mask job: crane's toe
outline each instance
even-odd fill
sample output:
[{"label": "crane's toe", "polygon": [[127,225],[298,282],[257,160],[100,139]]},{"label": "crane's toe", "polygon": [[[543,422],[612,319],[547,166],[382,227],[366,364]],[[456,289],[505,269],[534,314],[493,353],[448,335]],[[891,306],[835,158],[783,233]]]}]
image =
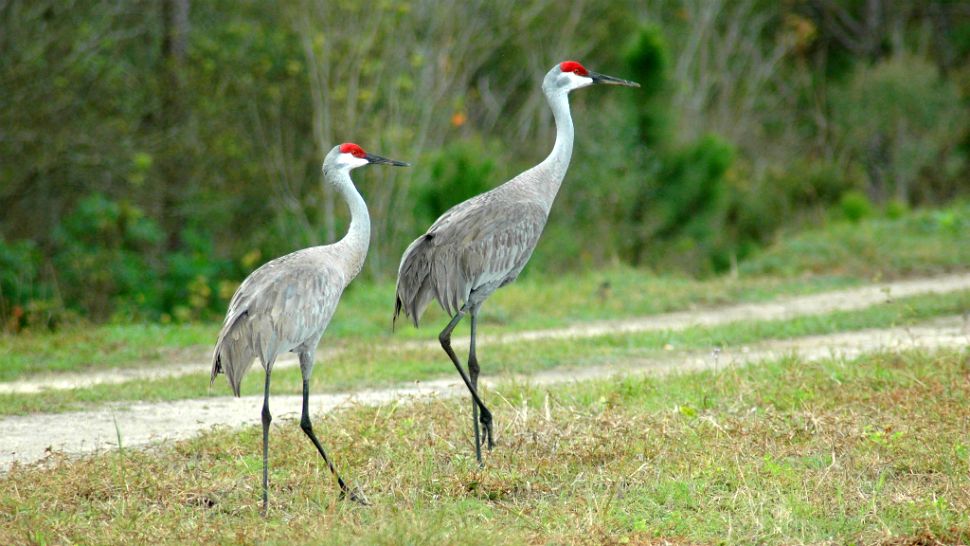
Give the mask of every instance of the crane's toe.
[{"label": "crane's toe", "polygon": [[365,506],[370,506],[371,504],[365,497],[359,487],[352,491],[348,490],[342,490],[338,498],[341,500],[350,500],[360,505]]},{"label": "crane's toe", "polygon": [[482,407],[479,420],[485,432],[481,445],[486,445],[490,451],[494,446],[492,426],[492,416],[490,411]]}]

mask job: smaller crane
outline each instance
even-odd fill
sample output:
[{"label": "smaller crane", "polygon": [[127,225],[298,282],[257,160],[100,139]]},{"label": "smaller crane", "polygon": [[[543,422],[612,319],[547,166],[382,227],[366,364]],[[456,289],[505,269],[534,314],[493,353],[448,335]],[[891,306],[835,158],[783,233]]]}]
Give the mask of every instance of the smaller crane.
[{"label": "smaller crane", "polygon": [[341,495],[366,505],[363,497],[351,491],[339,474],[314,433],[308,411],[309,381],[313,368],[315,350],[335,311],[342,292],[362,269],[370,241],[370,220],[366,205],[350,177],[350,170],[369,164],[405,166],[409,164],[366,153],[358,144],[344,143],[333,148],[326,156],[322,167],[326,183],[332,184],[350,206],[351,222],[347,235],[336,243],[299,250],[268,262],[249,275],[233,295],[213,355],[210,385],[219,373],[225,373],[235,396],[239,397],[241,379],[258,357],[265,370],[264,400],[262,410],[263,454],[262,495],[264,516],[268,508],[268,432],[272,418],[269,408],[270,381],[273,364],[280,354],[291,351],[298,355],[303,381],[301,428],[312,442],[326,463],[341,489]]}]

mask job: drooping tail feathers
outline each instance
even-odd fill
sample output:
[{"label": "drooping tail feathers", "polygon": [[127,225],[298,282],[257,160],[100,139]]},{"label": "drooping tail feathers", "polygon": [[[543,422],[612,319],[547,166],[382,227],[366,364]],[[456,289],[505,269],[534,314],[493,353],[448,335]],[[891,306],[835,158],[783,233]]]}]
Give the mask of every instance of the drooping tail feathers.
[{"label": "drooping tail feathers", "polygon": [[240,397],[240,385],[243,377],[253,363],[257,355],[253,351],[245,333],[247,329],[248,313],[244,312],[232,320],[227,320],[219,336],[213,355],[212,369],[210,379],[210,386],[214,383],[216,376],[220,373],[225,373],[235,396]]},{"label": "drooping tail feathers", "polygon": [[431,277],[432,241],[434,234],[428,233],[413,241],[403,255],[398,274],[394,315],[392,321],[392,330],[401,311],[409,318],[416,328],[419,324],[419,320],[421,315],[434,296]]}]

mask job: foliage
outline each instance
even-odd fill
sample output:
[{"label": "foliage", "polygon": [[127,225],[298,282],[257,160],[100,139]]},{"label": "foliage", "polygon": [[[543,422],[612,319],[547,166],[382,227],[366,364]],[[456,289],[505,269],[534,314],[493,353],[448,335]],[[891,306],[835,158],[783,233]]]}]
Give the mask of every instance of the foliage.
[{"label": "foliage", "polygon": [[495,160],[500,148],[493,145],[489,146],[476,139],[454,141],[446,145],[439,151],[434,153],[426,161],[430,165],[421,185],[416,186],[414,201],[414,212],[420,220],[419,225],[428,225],[454,205],[493,188],[497,180],[503,180]]},{"label": "foliage", "polygon": [[865,165],[868,177],[867,190],[870,198],[878,203],[894,198],[904,203],[929,200],[933,197],[952,195],[958,185],[955,177],[963,174],[964,158],[956,145],[970,130],[970,120],[957,86],[941,77],[937,68],[925,59],[910,55],[901,54],[870,67],[863,64],[857,67],[846,84],[833,90],[832,99],[833,117],[845,150],[852,160]]},{"label": "foliage", "polygon": [[41,281],[42,255],[34,242],[27,240],[22,240],[8,243],[0,239],[0,318],[7,318],[3,329],[16,332],[32,326],[53,329],[56,323],[55,317],[48,313],[52,295],[48,286]]},{"label": "foliage", "polygon": [[[890,278],[916,274],[937,274],[949,271],[965,270],[970,260],[970,245],[965,244],[970,227],[970,203],[958,202],[944,209],[933,210],[917,209],[900,216],[893,214],[864,216],[869,206],[864,195],[856,194],[860,204],[849,206],[848,220],[846,212],[839,212],[823,226],[805,230],[779,240],[765,249],[761,249],[739,267],[742,275],[773,275],[796,276],[822,272],[829,274],[859,275],[871,278]],[[851,221],[852,216],[863,216],[858,222]],[[861,205],[861,211],[854,208]]]},{"label": "foliage", "polygon": [[[716,254],[722,243],[726,204],[726,186],[725,175],[732,162],[734,151],[730,145],[716,136],[708,135],[691,145],[661,156],[659,171],[651,185],[646,185],[633,205],[631,214],[635,229],[632,252],[633,263],[657,262],[660,255],[672,251],[677,254],[683,268],[690,269],[692,264],[702,270],[712,264],[707,260],[717,260]],[[654,246],[648,246],[648,242],[656,242]]]},{"label": "foliage", "polygon": [[[67,309],[94,319],[137,317],[183,320],[219,312],[235,283],[260,262],[304,246],[333,241],[345,227],[347,212],[328,186],[320,184],[320,159],[337,142],[355,140],[366,149],[416,163],[413,169],[363,169],[355,178],[372,211],[374,239],[364,275],[377,281],[392,276],[401,252],[440,210],[477,191],[492,187],[544,157],[554,137],[551,118],[538,88],[539,77],[560,59],[577,58],[594,70],[638,80],[642,90],[582,89],[571,96],[578,134],[572,164],[536,255],[536,266],[551,272],[623,262],[698,274],[721,271],[773,241],[780,231],[823,222],[847,191],[864,190],[876,208],[942,203],[970,192],[970,140],[965,103],[970,91],[969,18],[958,2],[930,0],[924,10],[882,0],[870,25],[861,2],[791,3],[760,0],[559,2],[381,2],[365,10],[357,2],[192,2],[11,0],[0,4],[0,157],[17,159],[0,162],[0,228],[4,249],[0,317],[4,324],[55,324]],[[123,241],[87,239],[63,223],[94,195],[140,215],[157,230],[151,241],[140,240],[136,225],[118,232]],[[167,15],[176,4],[190,6],[186,28]],[[97,274],[84,264],[103,257],[111,271]]]},{"label": "foliage", "polygon": [[655,26],[643,26],[635,35],[625,54],[625,59],[630,71],[631,78],[641,84],[642,92],[634,101],[638,124],[638,139],[648,149],[662,148],[669,145],[672,134],[672,111],[670,107],[670,68],[669,49],[661,30]]},{"label": "foliage", "polygon": [[117,308],[125,308],[128,301],[134,302],[133,308],[157,308],[158,276],[146,259],[152,246],[162,243],[163,233],[154,221],[146,217],[141,209],[129,203],[112,201],[101,194],[93,194],[81,200],[73,211],[65,217],[54,236],[56,251],[53,262],[56,270],[59,289],[65,300],[85,311],[94,319],[104,319]]},{"label": "foliage", "polygon": [[866,195],[858,191],[851,191],[844,194],[839,202],[839,206],[842,213],[847,220],[854,223],[858,222],[872,213],[872,205]]}]

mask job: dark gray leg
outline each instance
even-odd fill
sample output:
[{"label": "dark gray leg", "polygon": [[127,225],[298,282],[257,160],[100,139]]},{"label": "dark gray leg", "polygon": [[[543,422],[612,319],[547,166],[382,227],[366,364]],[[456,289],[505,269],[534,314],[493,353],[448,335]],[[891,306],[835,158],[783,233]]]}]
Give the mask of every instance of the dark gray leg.
[{"label": "dark gray leg", "polygon": [[332,474],[335,478],[341,490],[341,498],[348,497],[352,500],[365,505],[368,504],[365,499],[351,491],[339,474],[313,431],[308,409],[309,387],[309,375],[312,368],[312,357],[306,353],[299,353],[299,357],[303,374],[303,386],[302,413],[300,425],[302,430],[310,439],[328,466]]},{"label": "dark gray leg", "polygon": [[[492,415],[481,400],[474,386],[462,366],[457,356],[451,346],[451,334],[464,315],[464,311],[459,310],[449,323],[439,335],[439,340],[443,348],[455,366],[470,392],[474,403],[476,404],[480,412],[479,421],[485,430],[488,438],[492,437],[491,425],[492,421]],[[481,453],[480,444],[476,442],[476,455],[477,461],[481,464]]]},{"label": "dark gray leg", "polygon": [[263,445],[263,468],[262,485],[263,515],[266,516],[268,512],[268,451],[269,429],[272,418],[269,408],[270,383],[272,363],[266,366],[264,394],[264,402],[261,415],[262,419]]},{"label": "dark gray leg", "polygon": [[[476,347],[477,321],[478,305],[470,308],[469,312],[471,321],[470,328],[470,340],[468,360],[468,367],[471,384],[477,393],[478,386],[478,378],[480,370],[479,364],[477,360]],[[478,406],[473,402],[472,408],[474,431],[475,429],[475,441],[477,446],[482,446],[482,442],[478,419]],[[487,436],[487,444],[489,449],[493,448],[494,444],[490,427]]]},{"label": "dark gray leg", "polygon": [[[469,378],[473,388],[477,393],[478,383],[478,377],[480,370],[476,355],[475,340],[477,317],[476,308],[470,308],[471,330],[468,358],[468,366]],[[472,405],[473,426],[476,450],[480,450],[481,442],[481,434],[478,420],[479,414],[477,405],[473,400]]]}]

